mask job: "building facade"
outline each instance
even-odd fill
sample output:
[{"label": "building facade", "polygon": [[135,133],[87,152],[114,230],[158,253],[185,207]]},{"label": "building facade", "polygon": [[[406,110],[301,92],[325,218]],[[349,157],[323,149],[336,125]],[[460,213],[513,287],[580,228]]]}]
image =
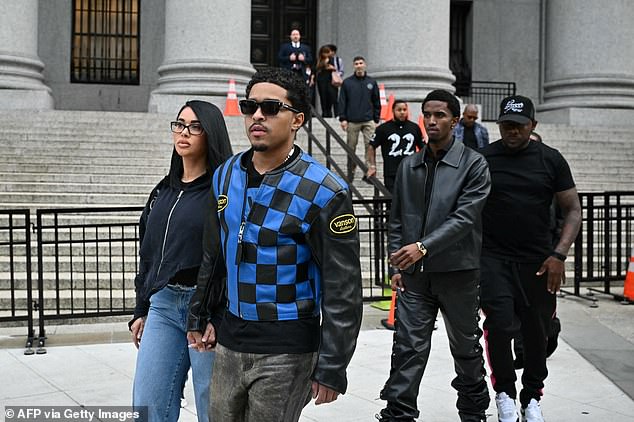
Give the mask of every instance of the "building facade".
[{"label": "building facade", "polygon": [[634,26],[634,4],[629,0],[471,0],[412,0],[396,2],[373,0],[251,0],[0,0],[0,109],[58,109],[171,112],[188,97],[205,98],[224,105],[229,79],[235,79],[240,96],[254,69],[264,64],[274,64],[278,47],[293,27],[298,27],[315,52],[321,44],[335,43],[350,76],[353,56],[362,55],[368,62],[368,72],[399,98],[419,103],[429,90],[439,88],[453,90],[455,80],[516,82],[517,92],[535,99],[539,121],[569,124],[607,124],[634,125]]}]

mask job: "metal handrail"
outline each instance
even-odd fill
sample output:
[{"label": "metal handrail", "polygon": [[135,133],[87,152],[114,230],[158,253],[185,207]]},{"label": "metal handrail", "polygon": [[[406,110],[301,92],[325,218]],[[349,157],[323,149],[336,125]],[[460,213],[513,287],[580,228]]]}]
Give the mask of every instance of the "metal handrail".
[{"label": "metal handrail", "polygon": [[[323,117],[319,115],[314,107],[312,109],[312,116],[304,127],[309,139],[308,146],[308,153],[312,155],[312,144],[314,143],[326,158],[326,166],[329,168],[334,167],[335,171],[343,178],[346,179],[346,174],[335,161],[331,154],[331,139],[334,139],[345,152],[348,158],[353,161],[356,165],[366,175],[368,168],[365,163],[347,143],[339,135],[336,131]],[[374,188],[374,197],[383,197],[391,198],[390,192],[380,180],[374,176],[365,178]],[[326,145],[324,146],[318,138],[314,134],[312,128],[312,122],[314,118],[326,129]],[[360,200],[367,200],[351,183],[350,188],[354,195]]]},{"label": "metal handrail", "polygon": [[502,99],[508,96],[516,94],[516,82],[492,81],[471,81],[469,82],[456,82],[454,85],[456,89],[456,95],[460,97],[465,103],[473,103],[481,105],[481,116],[482,121],[495,121],[499,113],[499,105]]}]

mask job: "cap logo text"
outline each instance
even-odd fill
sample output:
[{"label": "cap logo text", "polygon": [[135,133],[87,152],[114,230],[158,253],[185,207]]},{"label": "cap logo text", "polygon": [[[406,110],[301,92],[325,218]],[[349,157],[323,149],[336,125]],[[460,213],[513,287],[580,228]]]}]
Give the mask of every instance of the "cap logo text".
[{"label": "cap logo text", "polygon": [[514,99],[511,99],[511,100],[507,102],[504,108],[504,113],[507,113],[511,112],[516,113],[520,113],[522,112],[524,107],[524,102],[516,103]]}]

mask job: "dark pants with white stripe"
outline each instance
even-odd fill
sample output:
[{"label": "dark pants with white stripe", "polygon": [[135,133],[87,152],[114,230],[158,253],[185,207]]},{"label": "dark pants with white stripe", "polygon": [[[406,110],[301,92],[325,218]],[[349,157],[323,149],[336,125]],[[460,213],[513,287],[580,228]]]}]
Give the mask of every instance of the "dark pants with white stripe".
[{"label": "dark pants with white stripe", "polygon": [[517,393],[515,385],[516,377],[513,361],[511,341],[518,331],[522,334],[524,345],[524,369],[522,375],[522,389],[520,393],[520,400],[522,407],[526,407],[532,398],[540,400],[547,375],[546,357],[547,339],[556,305],[556,296],[547,291],[547,274],[540,276],[535,275],[543,262],[521,263],[483,256],[481,260],[481,298],[482,308],[486,318],[484,324],[484,333],[491,372],[491,382],[496,393],[504,392],[512,398],[517,398]]}]

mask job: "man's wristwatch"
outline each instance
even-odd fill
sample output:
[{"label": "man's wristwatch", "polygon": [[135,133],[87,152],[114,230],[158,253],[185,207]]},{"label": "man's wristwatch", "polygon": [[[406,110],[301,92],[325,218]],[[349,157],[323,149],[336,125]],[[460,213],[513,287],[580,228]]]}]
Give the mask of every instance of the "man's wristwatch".
[{"label": "man's wristwatch", "polygon": [[419,241],[417,241],[416,244],[419,251],[422,255],[423,257],[426,256],[427,252],[428,252],[424,245]]}]

